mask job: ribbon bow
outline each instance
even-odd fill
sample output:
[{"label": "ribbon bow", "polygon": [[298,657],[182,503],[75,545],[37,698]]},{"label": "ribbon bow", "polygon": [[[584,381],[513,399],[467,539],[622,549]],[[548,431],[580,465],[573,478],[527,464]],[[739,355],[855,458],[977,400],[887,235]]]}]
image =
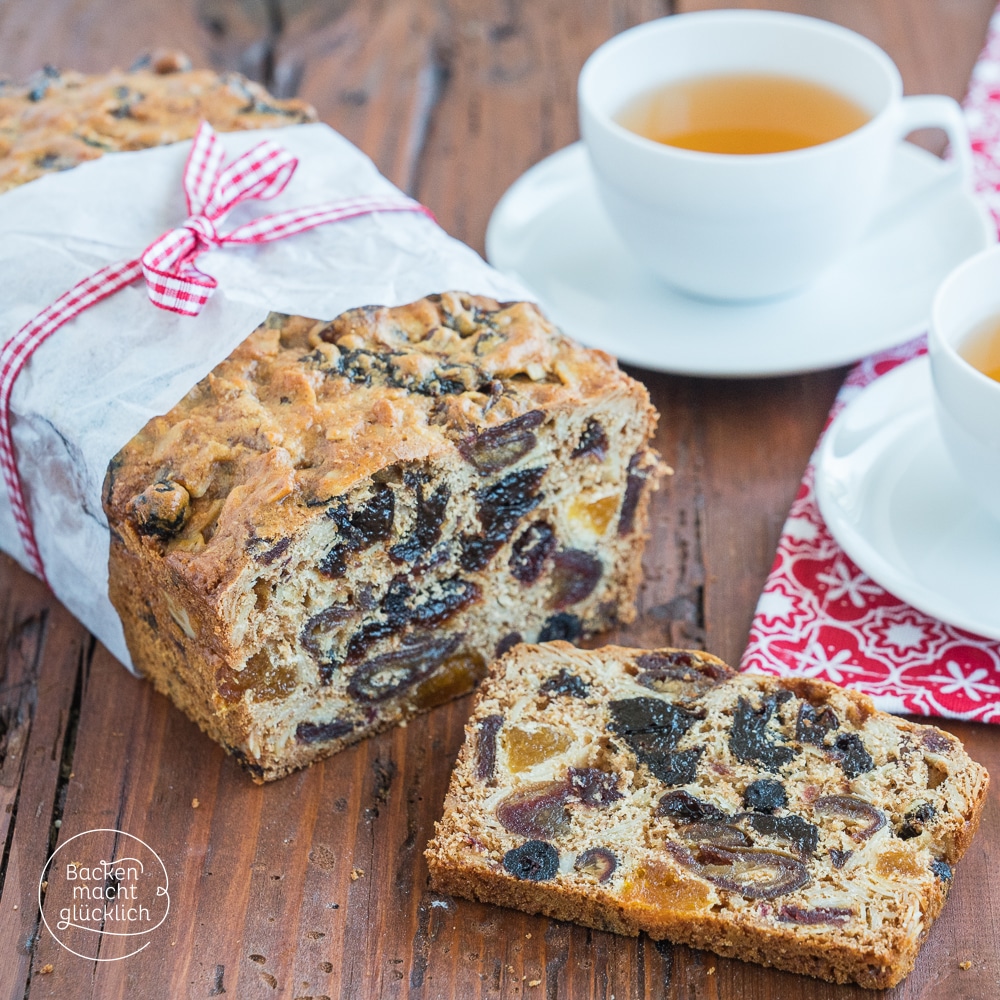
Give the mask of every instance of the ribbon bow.
[{"label": "ribbon bow", "polygon": [[15,381],[36,349],[66,322],[143,276],[152,302],[160,308],[187,316],[197,316],[217,286],[216,280],[195,267],[196,258],[209,249],[255,245],[279,239],[319,226],[377,212],[415,212],[434,218],[421,203],[402,196],[360,197],[290,210],[258,218],[224,234],[218,228],[225,217],[240,202],[257,199],[268,201],[284,191],[299,164],[296,156],[267,139],[225,166],[222,146],[210,124],[202,122],[195,137],[182,175],[189,216],[180,226],[160,236],[134,260],[109,265],[82,280],[26,324],[0,348],[0,459],[14,517],[32,570],[43,580],[47,580],[25,500],[12,437],[10,402]]}]

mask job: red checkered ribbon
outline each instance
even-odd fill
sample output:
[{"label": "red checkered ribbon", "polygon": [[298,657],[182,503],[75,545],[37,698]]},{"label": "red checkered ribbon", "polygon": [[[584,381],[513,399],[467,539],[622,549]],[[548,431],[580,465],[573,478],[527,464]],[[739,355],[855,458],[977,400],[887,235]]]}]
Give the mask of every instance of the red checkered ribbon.
[{"label": "red checkered ribbon", "polygon": [[225,166],[222,146],[210,125],[202,123],[192,144],[182,178],[190,218],[152,242],[135,260],[110,265],[83,279],[25,325],[0,348],[0,461],[13,513],[31,568],[43,580],[47,580],[24,495],[13,444],[10,405],[14,384],[36,349],[66,322],[143,276],[151,302],[162,309],[188,316],[198,315],[218,283],[195,266],[198,256],[210,249],[254,245],[281,239],[316,227],[378,212],[415,212],[434,218],[424,206],[406,197],[360,197],[263,216],[223,234],[218,227],[235,205],[248,200],[273,198],[285,190],[299,162],[291,153],[267,139]]}]

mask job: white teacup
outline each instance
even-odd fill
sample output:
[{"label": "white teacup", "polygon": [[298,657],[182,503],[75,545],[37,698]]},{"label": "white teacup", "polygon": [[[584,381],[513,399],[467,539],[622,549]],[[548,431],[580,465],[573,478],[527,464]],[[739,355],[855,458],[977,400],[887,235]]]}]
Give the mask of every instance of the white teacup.
[{"label": "white teacup", "polygon": [[1000,245],[977,254],[955,269],[941,285],[933,302],[929,346],[937,419],[948,454],[971,495],[1000,519],[1000,382],[985,375],[959,353],[967,347],[970,333],[986,320],[1000,315]]},{"label": "white teacup", "polygon": [[[900,74],[888,55],[864,37],[825,21],[780,12],[723,10],[677,15],[643,24],[616,36],[595,51],[581,71],[578,90],[581,132],[592,162],[601,199],[622,239],[636,257],[678,289],[711,299],[750,300],[780,296],[807,286],[858,239],[871,221],[885,185],[894,147],[908,133],[927,126],[944,128],[950,140],[955,170],[968,179],[972,163],[967,132],[958,103],[945,96],[903,97]],[[739,155],[700,152],[668,146],[636,134],[615,119],[636,98],[668,82],[715,75],[743,73],[787,76],[826,86],[859,105],[872,116],[857,130],[822,144],[785,152]]]}]

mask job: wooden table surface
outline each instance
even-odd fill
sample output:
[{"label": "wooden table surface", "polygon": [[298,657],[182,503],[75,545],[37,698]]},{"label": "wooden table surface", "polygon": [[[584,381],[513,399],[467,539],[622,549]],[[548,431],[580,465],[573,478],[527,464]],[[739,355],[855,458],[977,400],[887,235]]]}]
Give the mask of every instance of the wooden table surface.
[{"label": "wooden table surface", "polygon": [[[36,581],[0,555],[0,844],[0,998],[300,998],[706,998],[846,1000],[872,994],[647,940],[620,937],[437,895],[428,890],[422,852],[439,812],[470,701],[464,698],[269,787],[259,787],[149,685],[128,675]],[[368,154],[391,180],[430,207],[447,230],[481,251],[489,213],[508,185],[533,163],[576,139],[575,79],[586,56],[606,38],[636,23],[675,11],[715,6],[773,6],[836,20],[871,37],[896,59],[909,91],[962,95],[996,0],[783,0],[769,4],[681,0],[380,0],[3,0],[0,4],[0,74],[19,80],[46,63],[98,73],[160,46],[183,48],[198,66],[243,70],[283,96],[299,94]],[[845,369],[794,377],[726,382],[638,371],[662,416],[657,445],[677,473],[655,499],[638,622],[607,638],[631,644],[703,646],[737,663],[786,513]],[[39,921],[37,883],[51,849],[79,832],[102,827],[121,828],[157,850],[170,876],[170,914],[143,952],[122,961],[87,961],[63,950]],[[1000,791],[996,782],[978,838],[956,873],[954,890],[908,981],[884,997],[984,1000],[1000,994]],[[975,757],[1000,776],[1000,729],[948,723]]]}]

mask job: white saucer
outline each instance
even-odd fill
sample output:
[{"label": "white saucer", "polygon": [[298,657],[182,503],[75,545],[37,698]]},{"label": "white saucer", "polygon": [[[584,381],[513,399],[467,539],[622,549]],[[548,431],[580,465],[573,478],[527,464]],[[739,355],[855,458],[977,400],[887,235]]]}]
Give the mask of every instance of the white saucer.
[{"label": "white saucer", "polygon": [[537,297],[549,316],[567,333],[587,345],[602,348],[622,360],[651,369],[693,375],[743,377],[797,373],[845,364],[924,332],[935,286],[955,265],[996,240],[994,225],[985,210],[936,157],[905,142],[898,145],[888,193],[870,234],[816,284],[795,297],[753,305],[728,305],[699,300],[674,291],[635,262],[618,238],[599,203],[585,148],[577,142],[535,165],[506,192],[493,213],[486,236],[487,259],[502,271],[516,275]]},{"label": "white saucer", "polygon": [[815,492],[822,515],[837,542],[863,571],[898,598],[933,617],[988,638],[1000,640],[1000,524],[978,505],[958,479],[938,431],[933,404],[929,361],[923,356],[899,367],[862,390],[835,419],[820,445],[815,468]]}]

